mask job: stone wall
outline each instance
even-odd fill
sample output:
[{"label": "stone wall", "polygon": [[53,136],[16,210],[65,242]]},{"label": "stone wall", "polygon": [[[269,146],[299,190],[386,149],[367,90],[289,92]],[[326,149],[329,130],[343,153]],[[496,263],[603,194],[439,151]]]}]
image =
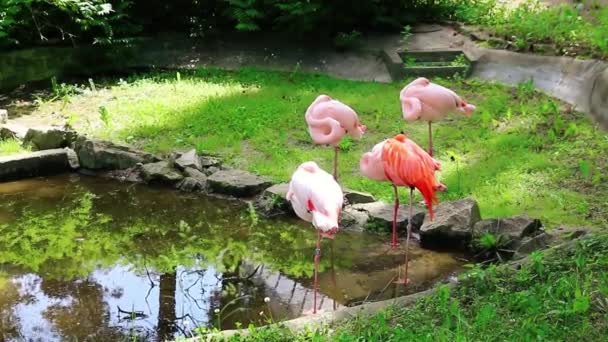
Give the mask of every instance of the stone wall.
[{"label": "stone wall", "polygon": [[59,78],[67,76],[87,76],[101,72],[117,71],[136,64],[135,60],[142,45],[139,43],[134,45],[88,46],[74,48],[70,47],[43,47],[12,51],[0,53],[0,91],[10,90],[24,83],[49,79],[53,76]]}]

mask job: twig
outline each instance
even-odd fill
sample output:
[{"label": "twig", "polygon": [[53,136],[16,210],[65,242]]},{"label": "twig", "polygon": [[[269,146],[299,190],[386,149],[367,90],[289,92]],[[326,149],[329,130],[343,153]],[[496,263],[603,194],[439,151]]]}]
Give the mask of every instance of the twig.
[{"label": "twig", "polygon": [[263,264],[261,264],[257,266],[252,273],[244,278],[246,280],[248,280],[254,276],[258,271],[262,265]]},{"label": "twig", "polygon": [[31,14],[31,16],[32,18],[38,33],[40,37],[41,41],[46,41],[48,40],[42,33],[39,26],[38,22],[30,5],[28,8]]},{"label": "twig", "polygon": [[121,313],[124,314],[128,314],[130,318],[132,316],[134,316],[136,318],[144,318],[149,317],[142,311],[126,311],[121,309],[120,306],[117,306],[119,314]]}]

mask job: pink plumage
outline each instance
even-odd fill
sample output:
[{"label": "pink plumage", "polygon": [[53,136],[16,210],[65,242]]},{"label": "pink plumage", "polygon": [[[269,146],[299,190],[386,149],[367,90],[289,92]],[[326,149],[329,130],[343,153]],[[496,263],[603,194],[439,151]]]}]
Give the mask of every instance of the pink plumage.
[{"label": "pink plumage", "polygon": [[348,134],[354,139],[360,139],[366,130],[366,126],[362,125],[357,114],[353,109],[339,101],[332,98],[326,95],[319,95],[308,108],[305,114],[305,118],[308,125],[308,129],[313,142],[317,144],[326,144],[333,145],[335,150],[333,173],[333,177],[337,180],[338,158],[339,150],[338,146],[344,135]]},{"label": "pink plumage", "polygon": [[287,195],[287,200],[291,202],[293,209],[300,218],[308,222],[312,222],[313,226],[320,231],[324,237],[333,238],[338,229],[338,222],[343,203],[343,193],[340,187],[330,174],[323,170],[314,162],[305,162],[299,166],[292,176]]},{"label": "pink plumage", "polygon": [[291,202],[293,209],[300,218],[308,222],[312,222],[318,233],[314,258],[314,300],[312,313],[316,315],[317,309],[317,302],[318,280],[319,263],[321,252],[321,237],[333,239],[339,228],[339,218],[343,203],[343,194],[341,188],[332,176],[323,170],[314,162],[309,161],[304,163],[299,166],[292,176],[287,194],[287,200]]},{"label": "pink plumage", "polygon": [[360,123],[357,113],[350,107],[341,102],[326,95],[319,95],[309,107],[306,112],[305,117],[311,137],[316,144],[323,144],[338,145],[345,134],[349,134],[353,139],[360,139],[367,128]]},{"label": "pink plumage", "polygon": [[477,107],[466,102],[459,97],[456,93],[449,89],[431,82],[427,79],[422,77],[413,81],[402,89],[400,93],[400,98],[403,114],[403,118],[407,121],[423,120],[428,122],[429,138],[429,149],[428,153],[433,157],[432,138],[432,122],[440,120],[450,113],[461,113],[469,117]]},{"label": "pink plumage", "polygon": [[414,121],[419,119],[432,122],[443,119],[448,113],[461,113],[465,115],[470,116],[476,108],[474,105],[469,104],[463,100],[453,91],[440,85],[431,82],[427,79],[422,77],[413,81],[402,89],[400,93],[400,99],[402,107],[403,116],[406,121]]}]

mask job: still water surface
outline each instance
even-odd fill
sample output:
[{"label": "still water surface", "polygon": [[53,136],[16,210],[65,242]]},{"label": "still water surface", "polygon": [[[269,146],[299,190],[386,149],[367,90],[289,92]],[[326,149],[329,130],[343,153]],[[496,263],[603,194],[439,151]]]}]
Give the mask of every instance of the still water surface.
[{"label": "still water surface", "polygon": [[[296,219],[263,219],[251,214],[247,206],[241,203],[72,174],[0,184],[0,341],[47,341],[82,340],[101,341],[139,340],[152,341],[193,335],[198,326],[230,328],[298,317],[312,308],[312,258],[316,235],[311,226]],[[384,238],[361,233],[340,232],[335,241],[323,241],[320,280],[320,310],[330,310],[367,301],[382,300],[422,290],[460,270],[462,264],[451,254],[424,250],[414,244],[410,269],[411,286],[405,287],[391,283],[403,261],[403,250],[390,251]]]}]

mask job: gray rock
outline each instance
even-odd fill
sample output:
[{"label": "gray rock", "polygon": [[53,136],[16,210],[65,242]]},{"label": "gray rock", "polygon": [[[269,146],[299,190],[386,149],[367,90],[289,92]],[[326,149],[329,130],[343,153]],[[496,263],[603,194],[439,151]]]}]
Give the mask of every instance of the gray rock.
[{"label": "gray rock", "polygon": [[27,134],[28,128],[24,126],[17,124],[5,124],[0,127],[0,139],[14,139],[23,140]]},{"label": "gray rock", "polygon": [[71,169],[75,170],[81,167],[80,166],[80,165],[78,157],[75,151],[69,148],[65,148],[68,159],[69,164]]},{"label": "gray rock", "polygon": [[286,197],[287,192],[289,187],[289,183],[281,183],[272,186],[264,190],[261,196],[256,200],[254,204],[257,211],[264,216],[271,217],[288,214],[292,213],[291,206]]},{"label": "gray rock", "polygon": [[68,147],[72,144],[76,136],[76,133],[59,127],[49,126],[42,127],[29,128],[23,140],[24,143],[29,144],[36,150],[42,150],[60,148]]},{"label": "gray rock", "polygon": [[562,225],[554,229],[554,233],[563,239],[568,240],[578,239],[578,238],[583,236],[590,232],[593,228],[583,227],[574,227]]},{"label": "gray rock", "polygon": [[256,175],[242,170],[220,170],[209,176],[208,181],[209,188],[212,192],[220,194],[229,195],[237,197],[250,197],[258,194],[271,185],[271,182],[265,178]]},{"label": "gray rock", "polygon": [[364,231],[366,227],[369,220],[369,214],[367,211],[354,209],[354,208],[350,206],[346,206],[341,213],[341,218],[340,225],[343,229],[353,231]]},{"label": "gray rock", "polygon": [[2,157],[0,157],[0,181],[20,179],[27,177],[36,176],[47,175],[70,171],[70,165],[68,157],[68,153],[66,149],[53,149],[48,150]]},{"label": "gray rock", "polygon": [[7,122],[8,120],[8,111],[4,109],[0,109],[0,124],[3,124]]},{"label": "gray rock", "polygon": [[184,174],[188,177],[190,177],[196,179],[201,182],[206,184],[207,180],[207,176],[205,174],[198,170],[193,168],[188,167],[184,169]]},{"label": "gray rock", "polygon": [[520,258],[535,251],[545,249],[549,247],[553,240],[553,236],[547,233],[542,233],[532,237],[527,237],[522,240],[518,244],[518,246],[515,252],[515,258]]},{"label": "gray rock", "polygon": [[190,192],[199,191],[205,191],[207,188],[207,176],[199,170],[190,167],[186,167],[183,171],[186,177],[182,181],[178,183],[177,187],[181,190]]},{"label": "gray rock", "polygon": [[221,159],[215,157],[207,156],[204,156],[200,157],[200,163],[202,167],[202,168],[219,167],[221,166]]},{"label": "gray rock", "polygon": [[83,137],[79,137],[76,142],[75,146],[75,150],[78,155],[80,161],[81,167],[95,170],[98,169],[104,170],[127,169],[135,166],[139,163],[150,163],[160,160],[151,154],[134,150],[129,147],[115,144],[109,142],[90,139]]},{"label": "gray rock", "polygon": [[501,236],[507,241],[517,242],[518,241],[525,237],[536,235],[542,227],[541,220],[530,218],[526,215],[521,215],[510,218],[496,219],[490,219],[482,220],[476,223],[473,228],[473,238],[477,238],[486,233],[490,233],[497,236]]},{"label": "gray rock", "polygon": [[164,184],[171,185],[175,184],[183,179],[184,177],[179,171],[174,168],[171,162],[167,161],[160,161],[160,162],[145,164],[141,167],[143,177],[146,182]]},{"label": "gray rock", "polygon": [[348,189],[342,189],[344,194],[344,197],[347,202],[352,205],[354,204],[369,203],[374,202],[376,201],[374,197],[370,194],[368,193],[356,191]]},{"label": "gray rock", "polygon": [[435,215],[433,221],[430,221],[430,217],[427,215],[420,229],[421,241],[425,246],[434,246],[441,245],[460,248],[465,248],[471,240],[473,227],[480,219],[480,213],[478,205],[474,199],[468,198],[462,200],[449,202],[444,202],[435,207]]},{"label": "gray rock", "polygon": [[221,170],[220,168],[215,166],[210,166],[212,167],[203,167],[203,173],[208,176],[209,176]]},{"label": "gray rock", "polygon": [[192,168],[198,170],[202,170],[201,162],[199,158],[196,153],[195,148],[184,153],[178,158],[175,161],[176,166],[180,169],[183,170],[187,168]]},{"label": "gray rock", "polygon": [[206,188],[206,183],[192,177],[184,177],[178,184],[177,182],[177,187],[179,190],[189,192],[202,191]]},{"label": "gray rock", "polygon": [[[392,204],[381,202],[372,202],[353,205],[351,207],[353,210],[366,212],[369,217],[363,229],[372,232],[392,232],[393,219],[394,213],[394,204]],[[406,232],[408,220],[408,206],[400,206],[397,215],[397,230],[400,232]],[[424,219],[427,210],[414,205],[413,209],[412,230],[415,231],[419,229]],[[359,229],[352,228],[352,229],[359,230]]]}]

